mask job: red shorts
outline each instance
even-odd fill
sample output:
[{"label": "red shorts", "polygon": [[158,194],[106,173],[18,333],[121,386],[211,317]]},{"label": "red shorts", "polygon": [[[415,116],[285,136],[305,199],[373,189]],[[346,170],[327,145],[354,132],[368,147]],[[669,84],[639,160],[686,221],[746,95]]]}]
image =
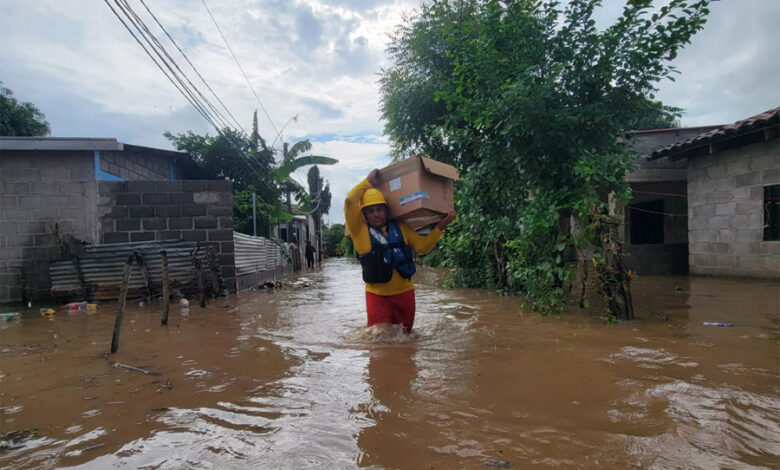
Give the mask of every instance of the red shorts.
[{"label": "red shorts", "polygon": [[415,294],[413,289],[396,295],[384,296],[368,292],[366,292],[367,322],[368,327],[377,324],[383,323],[402,324],[406,333],[410,333],[414,324],[415,312]]}]

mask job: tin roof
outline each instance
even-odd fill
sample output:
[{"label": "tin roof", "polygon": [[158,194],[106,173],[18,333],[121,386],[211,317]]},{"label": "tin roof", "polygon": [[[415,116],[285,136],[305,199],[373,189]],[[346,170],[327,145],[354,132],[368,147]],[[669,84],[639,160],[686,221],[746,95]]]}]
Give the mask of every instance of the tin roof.
[{"label": "tin roof", "polygon": [[685,156],[680,154],[686,153],[694,149],[698,149],[704,147],[708,147],[713,143],[745,135],[754,132],[761,131],[768,127],[780,124],[780,107],[776,107],[743,120],[738,121],[732,124],[725,125],[664,147],[657,149],[651,153],[650,159],[655,159],[667,156]]},{"label": "tin roof", "polygon": [[73,138],[51,137],[32,137],[4,136],[0,138],[0,150],[86,150],[123,151],[123,144],[112,138]]},{"label": "tin roof", "polygon": [[188,153],[169,150],[126,144],[118,141],[114,138],[82,138],[60,137],[35,137],[1,136],[0,141],[0,150],[33,151],[96,151],[140,151],[152,155],[178,157],[186,157]]}]

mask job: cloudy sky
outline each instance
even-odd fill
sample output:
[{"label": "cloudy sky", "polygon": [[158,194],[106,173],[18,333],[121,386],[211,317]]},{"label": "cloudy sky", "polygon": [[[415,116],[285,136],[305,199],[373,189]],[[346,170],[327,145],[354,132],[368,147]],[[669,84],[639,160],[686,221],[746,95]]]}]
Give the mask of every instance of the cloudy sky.
[{"label": "cloudy sky", "polygon": [[[421,2],[410,0],[223,0],[199,0],[143,0],[244,129],[251,129],[252,112],[258,108],[260,133],[270,141],[280,132],[284,142],[310,138],[315,153],[339,158],[338,166],[320,168],[332,188],[333,200],[330,222],[343,222],[341,203],[348,189],[372,169],[389,163],[389,147],[379,120],[377,74],[386,61],[384,52],[389,31]],[[22,101],[33,101],[46,115],[55,137],[112,137],[129,144],[171,148],[162,132],[215,132],[155,66],[103,0],[0,0],[0,80]],[[713,4],[708,23],[674,62],[681,73],[676,80],[659,83],[659,96],[665,103],[686,109],[681,124],[691,126],[729,123],[780,105],[780,0],[726,0]],[[208,91],[164,36],[139,0],[127,0],[205,95]],[[597,19],[605,25],[620,12],[622,1],[605,0]],[[250,88],[205,8],[209,8],[253,88]],[[305,181],[305,171],[300,171],[299,180]]]}]

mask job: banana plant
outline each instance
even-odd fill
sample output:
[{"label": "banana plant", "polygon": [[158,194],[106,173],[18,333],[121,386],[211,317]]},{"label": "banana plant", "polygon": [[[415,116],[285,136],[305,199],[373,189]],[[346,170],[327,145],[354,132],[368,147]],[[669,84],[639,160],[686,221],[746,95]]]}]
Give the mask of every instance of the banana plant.
[{"label": "banana plant", "polygon": [[338,163],[338,159],[316,155],[300,155],[311,150],[312,145],[308,139],[294,143],[291,147],[286,141],[283,145],[281,164],[274,169],[274,177],[285,195],[286,199],[287,208],[290,218],[287,223],[287,242],[292,241],[292,203],[291,198],[292,194],[296,194],[296,199],[301,200],[306,199],[306,189],[291,177],[292,173],[298,169],[307,165],[332,165]]},{"label": "banana plant", "polygon": [[283,143],[282,161],[280,165],[274,169],[274,174],[277,180],[280,184],[289,179],[291,174],[303,166],[319,164],[322,165],[332,165],[338,163],[338,160],[330,157],[315,155],[298,156],[312,149],[312,145],[308,139],[294,143],[291,148],[287,142]]}]

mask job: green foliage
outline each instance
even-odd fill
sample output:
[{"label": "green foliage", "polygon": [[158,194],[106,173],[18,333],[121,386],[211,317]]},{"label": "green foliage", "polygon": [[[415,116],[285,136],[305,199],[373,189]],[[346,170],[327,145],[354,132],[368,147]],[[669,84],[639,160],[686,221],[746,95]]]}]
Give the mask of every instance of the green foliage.
[{"label": "green foliage", "polygon": [[345,231],[345,227],[344,224],[334,224],[323,229],[322,237],[325,253],[329,256],[341,256],[345,253],[341,249],[342,240],[346,238],[344,235]]},{"label": "green foliage", "polygon": [[[306,165],[317,163],[324,164],[333,164],[338,161],[333,158],[300,154],[311,149],[311,143],[307,140],[299,141],[290,147],[285,142],[280,165],[275,165],[275,152],[257,132],[257,118],[255,113],[253,121],[253,133],[248,137],[235,130],[227,128],[221,130],[218,136],[199,135],[189,131],[185,134],[163,133],[177,149],[190,154],[206,179],[231,179],[234,193],[234,230],[249,234],[253,234],[252,205],[252,193],[257,193],[257,211],[258,221],[257,234],[263,236],[269,235],[271,227],[282,221],[290,221],[293,214],[291,195],[295,194],[297,200],[305,204],[310,203],[306,190],[291,177],[292,172]],[[282,202],[282,195],[286,195],[287,205]],[[328,192],[328,206],[330,201]]]},{"label": "green foliage", "polygon": [[[433,0],[422,5],[419,12],[398,27],[388,50],[392,64],[381,73],[382,113],[396,156],[420,152],[458,167],[462,176],[455,199],[459,215],[442,244],[447,263],[457,268],[451,281],[456,285],[482,287],[522,295],[531,306],[547,313],[563,308],[561,284],[572,275],[564,260],[574,245],[599,244],[598,221],[607,214],[607,195],[611,193],[626,201],[630,194],[623,175],[633,168],[634,158],[617,136],[640,126],[670,127],[680,111],[654,100],[655,84],[676,72],[669,62],[705,23],[709,1],[673,0],[656,9],[649,0],[627,2],[621,17],[603,31],[595,27],[594,12],[601,5],[599,0],[573,0],[566,2],[475,0]],[[573,237],[566,227],[570,214],[580,218],[587,229]]]},{"label": "green foliage", "polygon": [[283,143],[282,162],[274,171],[277,181],[282,182],[289,179],[290,175],[297,169],[307,165],[314,165],[318,164],[327,165],[337,164],[338,160],[329,157],[312,155],[300,156],[301,154],[310,150],[312,146],[308,140],[303,140],[295,143],[291,148],[287,143]]},{"label": "green foliage", "polygon": [[608,325],[617,323],[617,318],[613,315],[611,314],[601,315],[600,318]]},{"label": "green foliage", "polygon": [[[253,220],[252,194],[258,191],[251,185],[241,191],[234,191],[233,198],[233,229],[241,233],[252,235],[254,231]],[[290,216],[285,213],[284,208],[280,201],[277,201],[273,204],[269,204],[264,201],[259,196],[256,198],[257,228],[257,236],[267,236],[271,233],[272,225],[280,221],[285,221]]]},{"label": "green foliage", "polygon": [[253,148],[252,141],[239,132],[225,127],[218,136],[194,134],[191,130],[184,134],[175,135],[165,131],[164,136],[169,139],[178,150],[189,153],[195,161],[204,177],[208,179],[220,179],[229,178],[232,182],[234,190],[241,191],[251,185],[255,187],[263,200],[271,201],[280,196],[272,176],[274,159],[272,150],[266,148],[263,141],[261,148]]},{"label": "green foliage", "polygon": [[13,92],[8,88],[2,86],[2,82],[0,82],[0,135],[5,136],[46,136],[50,134],[50,128],[49,123],[45,120],[45,116],[33,103],[27,102],[20,102],[13,96]]},{"label": "green foliage", "polygon": [[234,193],[234,230],[248,234],[253,234],[252,207],[251,193],[257,192],[258,235],[268,235],[270,228],[280,220],[284,210],[281,200],[281,190],[273,176],[274,153],[267,147],[264,140],[255,133],[249,139],[237,131],[225,127],[218,136],[200,135],[191,132],[175,135],[169,132],[163,133],[177,149],[188,153],[192,156],[205,179],[231,179]]},{"label": "green foliage", "polygon": [[355,257],[357,254],[354,248],[354,245],[351,239],[347,237],[343,237],[339,243],[336,252],[336,256]]},{"label": "green foliage", "polygon": [[422,256],[421,257],[422,264],[425,266],[436,267],[442,265],[445,261],[445,255],[443,250],[437,245],[427,254]]},{"label": "green foliage", "polygon": [[[304,209],[307,213],[312,210],[312,201],[305,188],[292,178],[292,173],[299,168],[308,165],[324,164],[329,165],[335,164],[339,161],[329,157],[309,155],[305,156],[301,156],[302,153],[307,152],[313,147],[308,140],[303,140],[296,143],[290,147],[288,143],[283,143],[282,160],[280,164],[273,172],[277,182],[281,185],[282,191],[285,195],[288,213],[293,214],[292,201],[292,195],[295,194],[297,201],[304,203]],[[292,228],[290,222],[288,221],[287,233],[289,242],[292,236]]]}]

